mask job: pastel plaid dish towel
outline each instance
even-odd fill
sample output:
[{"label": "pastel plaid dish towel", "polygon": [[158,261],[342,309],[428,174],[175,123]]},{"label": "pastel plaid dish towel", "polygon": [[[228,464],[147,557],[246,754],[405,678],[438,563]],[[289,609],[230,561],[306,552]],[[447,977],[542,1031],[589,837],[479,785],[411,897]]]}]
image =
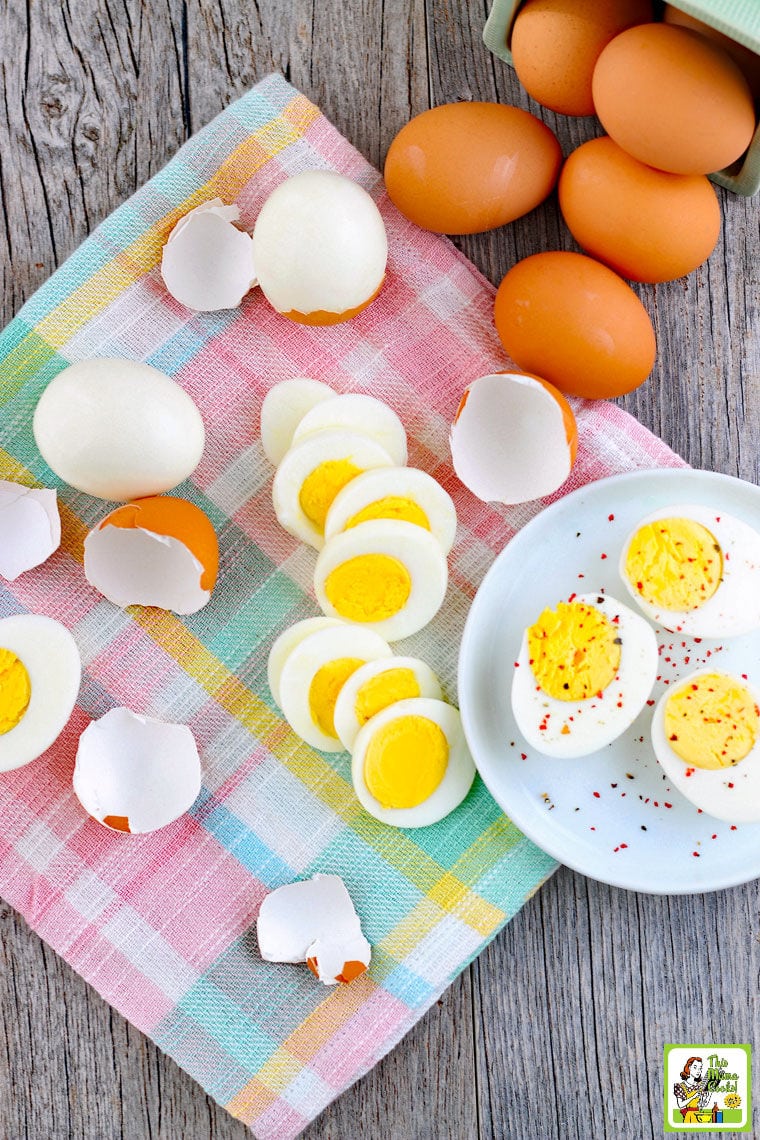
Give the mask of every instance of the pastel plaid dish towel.
[{"label": "pastel plaid dish towel", "polygon": [[[278,76],[268,77],[188,142],[167,166],[107,220],[29,301],[0,339],[0,477],[58,488],[63,522],[63,546],[48,563],[0,587],[0,616],[29,611],[56,617],[74,633],[86,669],[75,714],[57,743],[38,761],[0,777],[0,891],[40,935],[116,1008],[151,1038],[260,1138],[289,1139],[392,1047],[555,868],[553,861],[517,832],[478,779],[466,802],[442,823],[413,831],[392,830],[365,814],[352,792],[347,755],[325,756],[302,743],[284,723],[267,687],[266,666],[269,645],[287,625],[318,612],[310,585],[315,554],[277,525],[271,503],[272,471],[261,450],[258,427],[261,398],[274,383],[301,374],[325,380],[338,390],[377,394],[397,411],[410,434],[410,463],[433,474],[455,498],[460,522],[444,607],[430,626],[397,648],[428,660],[455,703],[457,649],[470,601],[494,556],[542,504],[504,510],[481,504],[458,483],[449,464],[448,429],[466,383],[507,364],[492,326],[493,289],[447,240],[416,229],[387,201],[380,176],[306,99]],[[188,619],[150,608],[122,611],[95,593],[82,575],[83,538],[110,507],[59,482],[36,452],[31,427],[34,406],[48,382],[68,363],[95,356],[122,356],[148,362],[176,379],[199,405],[207,428],[207,449],[194,476],[176,491],[208,512],[220,537],[222,573],[211,603]],[[336,169],[363,185],[377,200],[389,231],[389,271],[381,295],[364,313],[346,324],[317,329],[290,323],[253,292],[238,311],[193,315],[166,294],[158,269],[162,245],[179,216],[212,196],[236,202],[249,229],[269,192],[286,177],[309,168]],[[114,835],[86,816],[73,794],[71,780],[77,741],[86,724],[117,705],[191,726],[204,763],[202,792],[190,812],[171,826],[147,836]],[[349,985],[326,989],[303,967],[262,962],[252,926],[267,891],[318,871],[341,874],[374,950],[370,972]],[[681,464],[664,445],[614,405],[577,402],[581,446],[572,486],[632,468]]]}]

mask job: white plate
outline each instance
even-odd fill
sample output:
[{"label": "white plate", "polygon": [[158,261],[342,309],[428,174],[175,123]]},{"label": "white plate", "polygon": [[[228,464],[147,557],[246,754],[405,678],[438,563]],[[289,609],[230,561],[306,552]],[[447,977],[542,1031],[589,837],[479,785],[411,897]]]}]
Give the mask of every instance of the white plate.
[{"label": "white plate", "polygon": [[[701,813],[670,786],[650,747],[651,708],[646,708],[628,732],[594,755],[573,761],[543,757],[524,743],[512,717],[510,695],[514,664],[524,628],[546,607],[573,593],[603,591],[625,602],[629,598],[616,569],[623,541],[643,515],[668,505],[704,504],[732,514],[760,531],[760,487],[722,474],[684,469],[661,469],[626,474],[597,481],[557,501],[526,525],[498,556],[477,592],[464,631],[459,661],[459,700],[467,739],[480,774],[497,802],[523,832],[555,859],[591,877],[621,887],[654,893],[697,893],[740,884],[760,876],[760,824],[732,826]],[[662,670],[671,681],[707,663],[760,680],[760,631],[723,644],[713,639],[698,642],[657,630]],[[656,699],[665,686],[659,681],[652,695]]]}]

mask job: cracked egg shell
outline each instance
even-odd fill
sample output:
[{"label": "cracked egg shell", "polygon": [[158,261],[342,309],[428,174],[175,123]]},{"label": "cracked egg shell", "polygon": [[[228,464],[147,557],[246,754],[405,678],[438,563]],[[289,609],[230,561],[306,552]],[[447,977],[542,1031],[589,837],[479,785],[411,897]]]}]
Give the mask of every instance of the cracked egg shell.
[{"label": "cracked egg shell", "polygon": [[336,392],[326,384],[318,380],[305,377],[297,377],[277,383],[267,392],[262,403],[260,418],[260,428],[262,447],[269,461],[276,466],[280,463],[291,446],[295,430],[303,417],[320,402],[336,397]]},{"label": "cracked egg shell", "polygon": [[0,576],[10,581],[14,580],[21,574],[44,563],[60,545],[61,535],[61,524],[55,490],[31,488],[6,480],[0,480]]},{"label": "cracked egg shell", "polygon": [[123,608],[131,604],[164,608],[179,614],[194,613],[209,601],[217,576],[219,555],[217,539],[212,523],[200,508],[185,500],[167,496],[155,496],[134,501],[114,510],[89,533],[84,544],[84,571],[90,584],[113,603]]},{"label": "cracked egg shell", "polygon": [[168,292],[184,306],[194,311],[203,312],[237,308],[246,294],[256,283],[251,236],[233,224],[240,218],[237,206],[225,206],[218,197],[190,211],[174,227],[163,249],[161,274]]}]

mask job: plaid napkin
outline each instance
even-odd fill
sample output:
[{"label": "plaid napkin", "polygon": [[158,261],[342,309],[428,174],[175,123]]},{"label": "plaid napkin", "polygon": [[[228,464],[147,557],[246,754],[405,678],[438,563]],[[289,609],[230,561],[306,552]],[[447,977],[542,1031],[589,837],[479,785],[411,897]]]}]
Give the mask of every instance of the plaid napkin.
[{"label": "plaid napkin", "polygon": [[[400,415],[410,435],[410,464],[428,470],[455,496],[460,522],[445,605],[432,625],[397,648],[423,656],[438,672],[450,700],[456,701],[456,656],[468,605],[494,556],[541,504],[500,511],[478,502],[454,479],[446,438],[462,389],[474,377],[506,366],[491,320],[493,289],[447,240],[420,231],[400,217],[385,197],[381,178],[307,100],[278,76],[270,76],[187,143],[169,165],[106,221],[26,305],[0,338],[0,477],[59,487],[64,536],[61,549],[47,564],[0,588],[0,615],[31,611],[55,616],[74,632],[86,669],[76,711],[58,742],[38,761],[0,777],[0,887],[3,895],[74,969],[261,1138],[292,1138],[330,1101],[386,1053],[548,876],[555,864],[517,831],[478,780],[463,807],[438,825],[407,832],[386,827],[363,813],[352,792],[347,757],[321,755],[298,740],[281,719],[265,681],[268,648],[281,629],[318,611],[310,589],[314,553],[279,529],[270,502],[272,472],[259,445],[258,420],[262,397],[273,383],[299,374],[321,378],[341,391],[363,391],[384,398]],[[89,587],[81,570],[83,537],[109,507],[60,483],[37,454],[31,431],[32,411],[47,382],[71,361],[107,354],[144,360],[172,376],[195,398],[207,426],[207,448],[194,477],[177,490],[208,512],[218,531],[222,554],[220,581],[208,607],[185,619],[154,609],[119,610]],[[165,294],[157,267],[163,241],[182,213],[215,195],[238,204],[249,228],[266,196],[285,176],[314,167],[337,169],[370,190],[384,214],[390,241],[389,273],[380,296],[359,318],[330,328],[299,327],[274,312],[256,292],[235,312],[193,315]],[[191,726],[205,770],[202,792],[188,816],[150,836],[112,834],[87,817],[72,794],[71,778],[78,736],[91,720],[121,705]],[[304,968],[260,961],[252,926],[264,895],[274,887],[319,871],[343,875],[373,947],[372,970],[350,985],[326,989]],[[612,404],[577,403],[581,447],[572,485],[633,468],[681,463],[663,444]]]}]

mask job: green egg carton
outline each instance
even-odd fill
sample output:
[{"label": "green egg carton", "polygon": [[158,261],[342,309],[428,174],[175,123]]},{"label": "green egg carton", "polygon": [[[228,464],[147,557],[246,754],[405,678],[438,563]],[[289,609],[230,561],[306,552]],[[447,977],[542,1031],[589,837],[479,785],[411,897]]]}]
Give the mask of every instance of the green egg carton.
[{"label": "green egg carton", "polygon": [[[760,56],[760,0],[679,0],[673,6],[716,29]],[[760,191],[760,122],[748,149],[740,159],[729,167],[709,175],[714,182],[737,194],[751,196]],[[483,31],[483,40],[489,50],[512,67],[513,59],[509,46],[512,26],[522,0],[494,0]]]}]

